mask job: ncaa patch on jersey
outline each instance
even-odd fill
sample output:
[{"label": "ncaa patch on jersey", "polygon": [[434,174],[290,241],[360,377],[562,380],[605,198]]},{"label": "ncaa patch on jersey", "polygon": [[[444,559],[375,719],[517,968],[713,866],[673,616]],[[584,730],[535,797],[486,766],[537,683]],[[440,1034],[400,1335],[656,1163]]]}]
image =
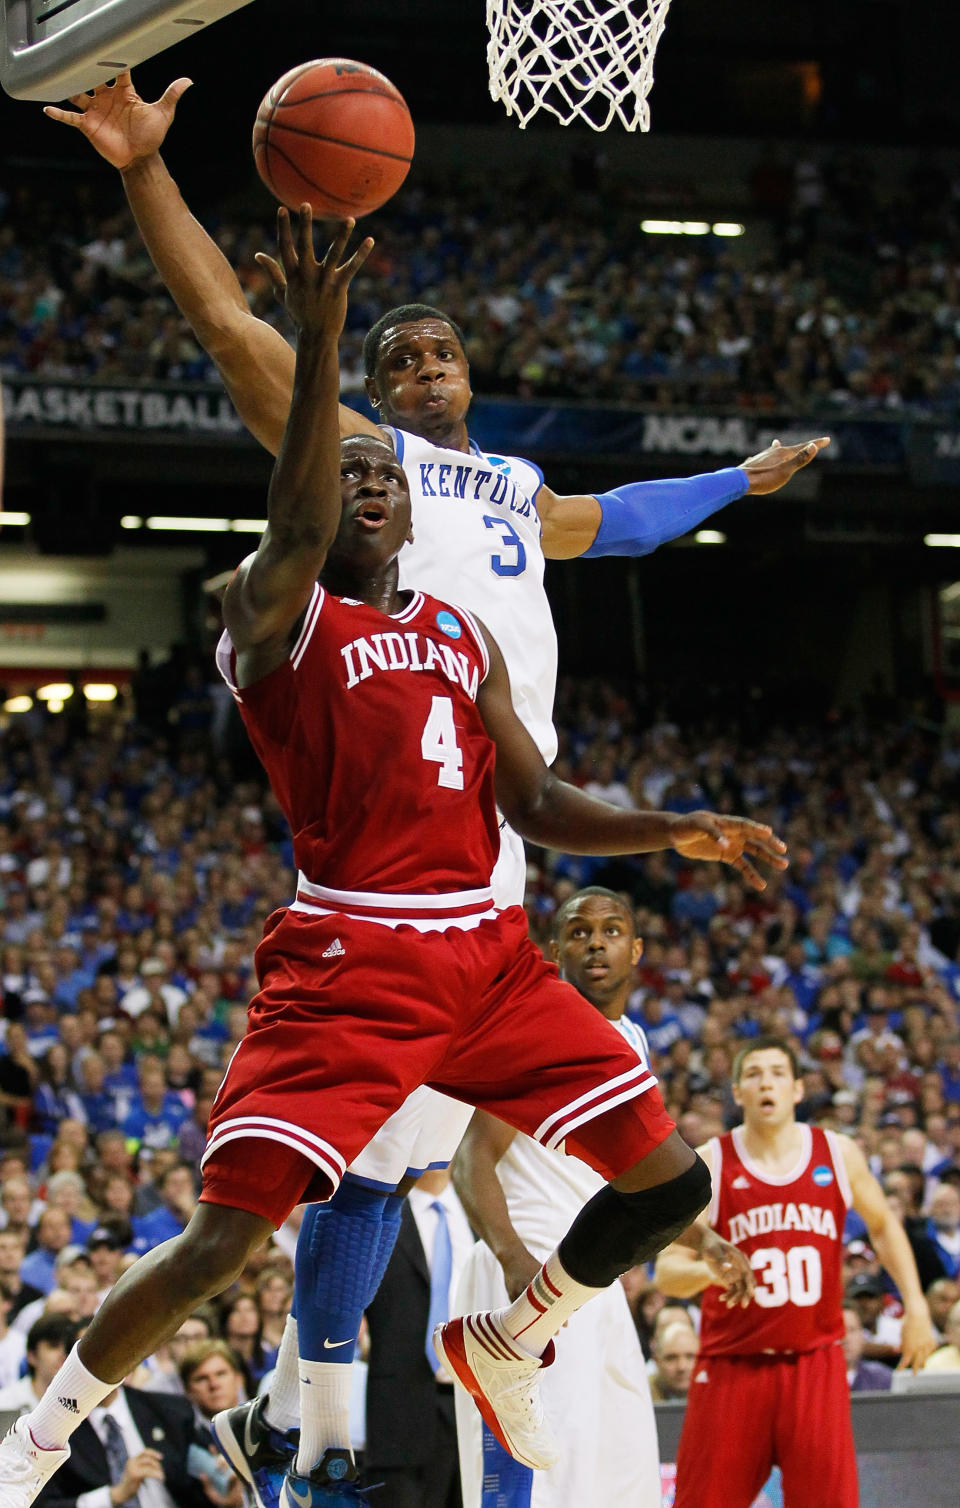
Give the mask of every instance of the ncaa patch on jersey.
[{"label": "ncaa patch on jersey", "polygon": [[461,625],[454,615],[447,611],[442,611],[437,614],[436,624],[445,634],[454,639],[460,639],[462,632]]},{"label": "ncaa patch on jersey", "polygon": [[828,1187],[834,1180],[834,1175],[832,1170],[825,1165],[820,1165],[813,1169],[811,1176],[815,1184],[820,1187]]},{"label": "ncaa patch on jersey", "polygon": [[505,474],[509,474],[511,470],[510,464],[505,458],[488,454],[486,458],[489,463],[500,471]]}]

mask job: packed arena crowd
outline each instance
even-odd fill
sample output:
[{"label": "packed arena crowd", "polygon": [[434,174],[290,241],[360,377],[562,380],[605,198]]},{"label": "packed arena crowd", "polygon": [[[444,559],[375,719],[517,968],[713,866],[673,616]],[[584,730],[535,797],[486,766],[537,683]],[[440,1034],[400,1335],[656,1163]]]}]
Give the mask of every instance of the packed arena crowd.
[{"label": "packed arena crowd", "polygon": [[[180,1231],[194,1208],[206,1118],[224,1067],[244,1031],[254,952],[265,918],[291,896],[294,880],[289,837],[271,794],[230,759],[232,711],[212,746],[216,701],[198,665],[173,661],[138,678],[136,706],[101,712],[87,730],[45,713],[8,721],[0,746],[0,923],[3,1055],[0,1059],[0,1283],[14,1340],[0,1342],[0,1385],[15,1381],[31,1322],[54,1313],[80,1322],[128,1260]],[[743,810],[772,823],[791,842],[792,868],[756,895],[718,867],[690,866],[665,855],[598,861],[536,851],[530,854],[528,908],[535,937],[546,946],[555,909],[579,884],[603,884],[631,896],[644,946],[629,1010],[648,1035],[667,1106],[694,1145],[734,1123],[729,1077],[737,1043],[773,1031],[794,1039],[805,1070],[804,1118],[857,1135],[907,1224],[925,1289],[939,1283],[941,1323],[960,1294],[960,831],[960,741],[905,718],[880,727],[852,722],[740,741],[734,733],[684,732],[665,717],[641,729],[623,689],[570,681],[560,688],[560,773],[617,805]],[[292,1236],[281,1235],[204,1323],[237,1352],[244,1387],[252,1390],[270,1366],[290,1296]],[[881,1280],[854,1219],[847,1233],[851,1275]],[[660,1298],[639,1280],[633,1296],[638,1328],[649,1343]],[[166,1353],[149,1364],[172,1385],[177,1362]]]},{"label": "packed arena crowd", "polygon": [[[362,388],[361,336],[385,306],[419,298],[449,310],[473,333],[467,345],[475,391],[529,397],[783,408],[792,411],[954,413],[960,400],[960,215],[955,185],[930,162],[909,167],[900,182],[878,182],[866,160],[844,157],[786,165],[774,156],[759,159],[749,184],[754,208],[741,241],[639,235],[638,222],[651,211],[642,182],[572,183],[570,200],[585,209],[578,221],[556,207],[552,185],[522,181],[508,197],[502,182],[477,173],[468,199],[439,183],[404,190],[376,219],[377,248],[355,285],[341,356],[345,387]],[[216,380],[215,369],[170,306],[128,213],[99,203],[109,181],[64,185],[55,208],[24,188],[0,197],[0,374],[115,383]],[[269,216],[207,215],[206,223],[236,268],[254,312],[288,329],[254,256],[272,241]]]}]

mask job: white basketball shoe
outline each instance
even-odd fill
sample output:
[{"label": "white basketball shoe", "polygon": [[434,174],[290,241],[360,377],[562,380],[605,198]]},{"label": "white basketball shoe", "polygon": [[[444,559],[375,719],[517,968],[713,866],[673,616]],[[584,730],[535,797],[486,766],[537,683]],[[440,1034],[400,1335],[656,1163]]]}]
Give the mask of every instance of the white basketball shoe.
[{"label": "white basketball shoe", "polygon": [[504,1449],[519,1462],[535,1469],[548,1469],[556,1464],[561,1455],[544,1417],[539,1387],[539,1373],[554,1360],[553,1340],[539,1359],[523,1352],[493,1313],[480,1313],[456,1318],[436,1327],[433,1339],[437,1356],[456,1381],[472,1395],[485,1421]]},{"label": "white basketball shoe", "polygon": [[50,1476],[67,1460],[70,1454],[69,1447],[49,1449],[38,1448],[32,1437],[26,1416],[21,1416],[14,1423],[0,1444],[0,1508],[29,1508]]}]

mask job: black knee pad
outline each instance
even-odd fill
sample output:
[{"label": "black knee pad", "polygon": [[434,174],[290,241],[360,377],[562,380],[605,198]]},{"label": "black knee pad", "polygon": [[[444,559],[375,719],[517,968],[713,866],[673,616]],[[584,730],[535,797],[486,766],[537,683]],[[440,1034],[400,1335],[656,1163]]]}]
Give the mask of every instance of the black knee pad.
[{"label": "black knee pad", "polygon": [[578,1282],[591,1287],[606,1287],[630,1267],[648,1261],[684,1231],[708,1205],[711,1195],[711,1173],[699,1155],[684,1173],[667,1182],[639,1192],[620,1193],[608,1185],[588,1202],[559,1246],[559,1256],[565,1270]]}]

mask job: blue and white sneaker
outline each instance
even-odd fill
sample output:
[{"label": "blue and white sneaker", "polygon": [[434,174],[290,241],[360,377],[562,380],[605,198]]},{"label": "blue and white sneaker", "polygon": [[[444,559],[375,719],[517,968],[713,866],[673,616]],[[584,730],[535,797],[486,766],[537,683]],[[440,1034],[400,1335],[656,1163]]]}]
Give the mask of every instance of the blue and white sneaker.
[{"label": "blue and white sneaker", "polygon": [[262,1416],[266,1400],[265,1396],[217,1414],[212,1421],[211,1428],[218,1449],[234,1470],[250,1488],[259,1508],[279,1508],[284,1477],[294,1461],[298,1442],[298,1430],[285,1434],[271,1427]]},{"label": "blue and white sneaker", "polygon": [[347,1505],[355,1505],[359,1508],[373,1508],[368,1492],[375,1489],[362,1489],[357,1482],[358,1472],[350,1451],[342,1449],[328,1448],[309,1476],[301,1476],[291,1469],[284,1478],[279,1508],[343,1508]]}]

